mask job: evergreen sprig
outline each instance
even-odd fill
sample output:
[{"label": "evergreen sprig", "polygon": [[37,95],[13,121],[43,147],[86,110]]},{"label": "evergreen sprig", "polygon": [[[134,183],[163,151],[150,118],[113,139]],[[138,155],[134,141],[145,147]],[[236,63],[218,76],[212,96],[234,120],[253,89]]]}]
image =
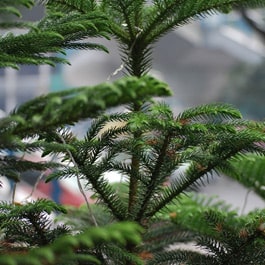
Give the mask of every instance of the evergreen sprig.
[{"label": "evergreen sprig", "polygon": [[[58,56],[54,56],[50,55],[59,52],[64,54],[64,49],[95,49],[107,51],[105,47],[101,45],[87,41],[87,37],[107,37],[108,31],[108,25],[106,21],[106,17],[101,13],[96,13],[91,11],[87,14],[82,15],[77,15],[71,12],[67,15],[58,13],[52,13],[44,18],[39,23],[33,23],[21,21],[17,21],[7,24],[0,24],[4,28],[12,27],[16,26],[17,28],[27,27],[31,29],[21,34],[13,34],[12,31],[7,31],[5,35],[0,36],[0,67],[12,67],[18,69],[18,64],[49,64],[53,66],[57,63],[68,63],[66,59]],[[1,3],[2,7],[0,11],[7,11],[15,13],[19,16],[20,14],[16,8],[9,8],[9,3],[5,2]],[[22,4],[27,7],[31,7],[33,3],[32,1],[17,1],[13,4]]]},{"label": "evergreen sprig", "polygon": [[227,13],[234,6],[241,5],[255,7],[263,5],[265,1],[259,0],[255,1],[243,0],[213,0],[195,1],[191,0],[185,1],[176,1],[172,0],[162,1],[150,1],[148,4],[145,0],[134,1],[126,0],[128,1],[113,0],[111,1],[101,1],[101,6],[102,10],[107,13],[110,18],[110,24],[113,36],[119,41],[122,52],[122,57],[125,67],[129,74],[139,76],[149,71],[152,65],[152,52],[154,44],[164,35],[175,28],[186,24],[193,20],[205,17],[218,12],[223,12]]},{"label": "evergreen sprig", "polygon": [[[166,84],[150,76],[144,76],[140,78],[132,77],[128,77],[115,81],[112,83],[104,83],[91,87],[83,87],[71,89],[61,92],[56,92],[33,99],[20,106],[8,117],[2,120],[2,122],[11,121],[10,126],[11,132],[5,128],[4,133],[11,133],[23,135],[24,131],[28,136],[30,132],[32,133],[43,132],[47,128],[54,128],[73,123],[84,118],[94,117],[107,108],[139,100],[147,100],[153,96],[167,96],[171,94],[170,90]],[[56,108],[56,112],[52,111]]]},{"label": "evergreen sprig", "polygon": [[[0,264],[7,265],[17,265],[32,264],[41,265],[48,263],[53,265],[64,264],[76,264],[80,263],[91,264],[101,264],[102,257],[98,256],[95,251],[98,246],[104,246],[105,244],[116,243],[117,245],[124,246],[128,243],[139,244],[141,241],[140,235],[142,232],[142,228],[137,225],[138,224],[125,222],[126,223],[113,224],[104,227],[90,228],[76,235],[66,235],[59,237],[53,242],[47,246],[43,246],[39,248],[27,249],[21,249],[8,252],[0,256]],[[127,254],[126,257],[129,260],[137,261],[137,257],[133,257],[133,255]],[[119,253],[115,252],[111,253],[115,256],[119,255]],[[137,264],[141,264],[139,260]]]},{"label": "evergreen sprig", "polygon": [[176,231],[185,231],[191,235],[188,238],[192,244],[192,248],[184,251],[175,246],[176,249],[165,251],[166,244],[163,245],[164,249],[159,252],[153,253],[154,259],[146,264],[172,264],[178,262],[184,262],[187,264],[238,264],[238,262],[245,264],[263,264],[264,248],[264,224],[263,226],[264,211],[254,211],[245,216],[239,216],[235,210],[231,210],[230,206],[215,197],[210,198],[189,194],[190,197],[181,197],[178,204],[169,204],[166,213],[161,214],[166,220],[171,219],[176,226]]},{"label": "evergreen sprig", "polygon": [[53,1],[47,0],[39,0],[38,2],[45,4],[48,8],[50,11],[56,10],[69,12],[67,11],[73,11],[78,12],[84,14],[89,12],[95,9],[97,5],[97,1],[93,0],[82,0],[78,1],[72,0],[57,0]]},{"label": "evergreen sprig", "polygon": [[58,205],[51,201],[42,199],[34,202],[25,204],[26,205],[15,204],[1,203],[0,208],[1,231],[4,233],[4,240],[1,245],[1,249],[5,251],[4,247],[10,245],[11,250],[17,244],[25,244],[28,246],[39,246],[46,245],[52,242],[56,238],[60,235],[64,234],[68,232],[67,228],[63,226],[59,226],[54,228],[51,227],[51,220],[49,216],[52,212],[66,212],[64,208]]}]

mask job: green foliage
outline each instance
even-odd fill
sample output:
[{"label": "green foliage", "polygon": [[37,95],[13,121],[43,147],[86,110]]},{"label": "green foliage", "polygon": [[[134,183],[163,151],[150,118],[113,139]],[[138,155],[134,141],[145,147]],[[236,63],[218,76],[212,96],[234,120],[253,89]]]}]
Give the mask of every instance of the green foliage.
[{"label": "green foliage", "polygon": [[[249,151],[262,153],[265,151],[256,143],[264,141],[264,135],[254,128],[247,128],[248,122],[241,123],[246,127],[238,130],[235,128],[240,125],[240,121],[232,118],[239,116],[237,112],[229,106],[228,107],[216,105],[201,106],[191,110],[187,110],[175,117],[169,108],[163,104],[146,105],[141,112],[123,114],[125,115],[114,114],[109,116],[105,121],[123,121],[124,126],[110,128],[98,138],[97,136],[102,128],[106,127],[107,123],[98,122],[91,129],[84,140],[66,141],[61,142],[72,146],[71,151],[72,157],[68,157],[69,161],[73,160],[76,167],[63,167],[62,171],[51,175],[49,179],[78,175],[87,181],[87,185],[94,189],[98,197],[107,207],[118,220],[127,220],[128,218],[143,224],[190,186],[195,184],[206,174],[218,167],[225,167],[226,161],[235,156]],[[104,173],[118,170],[128,181],[134,178],[137,182],[138,188],[134,198],[134,206],[130,209],[126,205],[130,200],[130,192],[125,200],[119,196],[104,178]],[[188,170],[179,176],[175,176],[170,186],[165,188],[163,184],[174,171],[184,163],[190,163]],[[135,172],[130,162],[136,156],[139,164],[139,170]],[[120,157],[125,159],[129,162],[121,162]],[[65,154],[67,158],[69,149]],[[156,195],[164,191],[161,195]],[[139,135],[136,139],[135,134]]]},{"label": "green foliage", "polygon": [[255,6],[264,4],[264,1],[230,0],[206,0],[193,2],[193,0],[183,1],[168,0],[164,1],[152,1],[148,4],[143,0],[134,1],[128,0],[124,1],[120,0],[102,1],[101,7],[110,17],[110,25],[114,36],[119,42],[123,52],[122,57],[126,69],[130,74],[138,76],[143,74],[149,71],[152,65],[152,51],[153,45],[159,38],[175,28],[183,25],[195,19],[201,18],[216,12],[227,12],[232,5],[246,5]]},{"label": "green foliage", "polygon": [[[147,99],[152,96],[171,95],[167,85],[149,76],[145,76],[141,78],[129,77],[110,83],[105,83],[92,87],[85,87],[66,90],[68,91],[53,93],[33,99],[20,106],[9,116],[0,120],[1,125],[0,132],[1,139],[0,142],[0,148],[3,150],[7,149],[26,152],[30,153],[37,150],[45,150],[46,156],[51,150],[55,153],[66,151],[72,146],[62,144],[60,138],[58,139],[57,131],[63,126],[68,124],[72,124],[81,119],[94,117],[107,108],[115,106],[119,104],[132,102],[140,98],[142,100]],[[14,157],[3,156],[2,161],[1,173],[11,179],[18,180],[20,172],[26,171],[28,169],[45,170],[43,169],[57,167],[58,163],[37,164],[33,162],[18,159]],[[35,138],[35,141],[25,142],[22,138],[39,135],[39,138]],[[56,116],[52,110],[57,109]],[[61,144],[56,144],[57,140]],[[51,140],[55,137],[56,141]]]},{"label": "green foliage", "polygon": [[[44,18],[39,23],[33,23],[21,21],[12,21],[9,23],[0,23],[0,27],[7,29],[11,27],[21,28],[25,27],[30,29],[25,31],[23,34],[16,34],[9,29],[4,35],[0,35],[0,67],[10,67],[18,69],[18,64],[48,64],[53,66],[57,63],[67,63],[67,60],[61,57],[51,55],[59,52],[64,54],[64,49],[97,49],[107,51],[106,48],[101,45],[84,40],[90,37],[96,37],[103,36],[107,37],[108,27],[105,15],[92,11],[83,15],[77,15],[71,12],[66,15],[61,13],[52,13]],[[1,1],[0,8],[0,13],[15,13],[18,17],[20,14],[16,7],[12,7],[12,4],[19,5],[23,5],[30,8],[33,4],[33,1]]]},{"label": "green foliage", "polygon": [[35,202],[24,204],[26,205],[16,204],[1,203],[0,208],[0,214],[1,230],[4,235],[4,244],[2,243],[2,249],[7,245],[10,244],[12,249],[12,243],[17,242],[23,243],[30,246],[39,246],[46,245],[50,243],[61,234],[65,234],[67,232],[67,228],[63,226],[59,226],[53,229],[51,227],[51,220],[48,216],[53,212],[66,212],[64,208],[58,205],[51,201],[41,199]]},{"label": "green foliage", "polygon": [[97,1],[93,0],[82,0],[78,1],[72,0],[57,0],[53,1],[45,0],[40,0],[39,2],[46,4],[51,11],[56,10],[60,11],[58,12],[64,11],[68,12],[69,11],[73,12],[74,11],[82,13],[86,13],[92,10],[96,10],[95,9],[97,5]]},{"label": "green foliage", "polygon": [[[105,83],[90,87],[82,87],[73,89],[69,89],[63,92],[57,92],[36,98],[26,103],[19,107],[13,112],[14,120],[18,117],[18,128],[13,129],[15,134],[24,130],[28,133],[37,129],[42,132],[46,128],[57,127],[76,122],[81,119],[94,117],[107,108],[136,101],[140,99],[144,100],[148,99],[152,96],[168,96],[171,92],[166,84],[150,76],[144,76],[140,78],[127,77],[112,83]],[[57,109],[56,116],[52,111],[53,109]]]},{"label": "green foliage", "polygon": [[190,193],[190,197],[181,197],[178,205],[168,205],[169,216],[163,215],[166,219],[170,218],[175,225],[177,230],[186,232],[189,236],[184,237],[193,244],[192,250],[181,251],[177,246],[175,250],[156,252],[154,255],[154,259],[146,264],[172,264],[178,262],[184,262],[187,264],[263,264],[265,236],[264,231],[264,210],[254,211],[245,216],[238,216],[235,210],[230,211],[230,206],[214,198],[199,197]]},{"label": "green foliage", "polygon": [[[58,238],[48,246],[44,246],[39,248],[25,249],[13,250],[0,256],[0,264],[7,265],[19,265],[32,264],[36,265],[49,264],[53,265],[64,264],[102,264],[97,257],[97,253],[93,249],[97,246],[102,246],[104,249],[104,245],[109,244],[116,244],[120,247],[115,250],[123,253],[123,247],[128,243],[139,244],[141,241],[140,233],[142,232],[142,228],[137,225],[137,224],[125,222],[126,223],[113,224],[103,227],[96,227],[87,229],[81,233],[74,235],[65,235]],[[125,252],[123,256],[124,261],[131,260],[135,262],[135,264],[141,264],[138,258]]]},{"label": "green foliage", "polygon": [[[97,204],[76,210],[71,209],[68,216],[59,217],[67,226],[54,227],[46,215],[52,211],[65,212],[62,207],[45,200],[41,200],[23,205],[5,203],[1,204],[2,254],[0,264],[127,264],[264,264],[264,211],[253,212],[246,216],[239,216],[222,203],[213,203],[204,199],[185,199],[183,195],[209,177],[213,171],[236,172],[242,179],[247,170],[239,172],[237,161],[247,154],[257,154],[264,158],[264,123],[244,121],[237,109],[225,104],[211,104],[195,107],[175,115],[166,104],[155,102],[152,98],[158,96],[170,96],[170,91],[165,83],[147,75],[152,66],[152,53],[155,42],[166,33],[193,20],[218,12],[227,12],[235,5],[257,6],[265,4],[262,0],[195,0],[180,1],[166,0],[162,1],[124,0],[99,1],[87,0],[46,0],[41,2],[47,7],[45,17],[34,23],[11,21],[13,26],[27,28],[23,34],[9,33],[0,37],[0,66],[17,68],[19,64],[52,64],[67,61],[56,55],[67,49],[90,49],[107,50],[102,46],[90,41],[89,37],[113,37],[119,42],[122,62],[121,68],[127,76],[113,82],[104,83],[91,87],[75,88],[38,97],[20,106],[0,121],[0,150],[21,151],[25,153],[41,151],[43,156],[59,154],[60,161],[40,164],[2,155],[0,163],[0,173],[13,180],[19,181],[19,173],[27,169],[44,170],[48,168],[56,168],[46,181],[65,178],[76,178],[81,192],[84,196],[82,185],[94,191]],[[94,119],[84,138],[79,140],[67,126],[87,118]],[[33,2],[25,0],[12,2],[2,1],[0,12],[18,14],[17,6],[22,4],[28,7],[32,6]],[[202,252],[176,249],[168,252],[167,247],[172,244],[192,242],[206,250],[206,254]],[[120,173],[123,184],[113,186],[105,177],[112,172]],[[123,104],[125,109],[123,113],[104,114],[105,109]],[[257,190],[261,192],[263,186],[262,177],[258,177],[259,184]],[[253,186],[254,182],[244,178],[246,185]],[[180,172],[182,165],[187,165],[186,170]],[[7,29],[12,24],[0,24]],[[114,223],[107,227],[100,227],[108,223]]]},{"label": "green foliage", "polygon": [[[87,210],[88,210],[86,205],[81,205],[80,207],[70,206],[65,206],[66,210],[67,210],[67,214],[61,214],[57,215],[55,219],[55,223],[64,223],[66,226],[71,228],[71,231],[76,231],[76,232],[85,230],[89,227],[93,227],[94,226],[94,222],[90,213],[89,215]],[[112,223],[113,218],[112,217],[109,213],[105,211],[105,208],[101,205],[96,203],[91,205],[91,213],[92,211],[94,217],[97,221],[98,226],[104,226],[109,224]]]}]

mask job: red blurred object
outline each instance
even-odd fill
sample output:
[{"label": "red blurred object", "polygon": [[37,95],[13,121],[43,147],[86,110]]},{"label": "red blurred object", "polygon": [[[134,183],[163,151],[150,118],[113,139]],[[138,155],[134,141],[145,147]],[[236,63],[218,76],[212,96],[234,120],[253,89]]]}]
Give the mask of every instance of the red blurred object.
[{"label": "red blurred object", "polygon": [[79,206],[85,203],[85,201],[82,195],[77,193],[73,192],[62,185],[61,186],[60,182],[58,183],[60,190],[61,191],[54,191],[54,189],[53,182],[47,183],[45,183],[41,181],[38,185],[37,188],[40,192],[44,194],[48,197],[52,199],[54,199],[54,192],[59,192],[59,194],[55,200],[56,202],[64,205]]}]

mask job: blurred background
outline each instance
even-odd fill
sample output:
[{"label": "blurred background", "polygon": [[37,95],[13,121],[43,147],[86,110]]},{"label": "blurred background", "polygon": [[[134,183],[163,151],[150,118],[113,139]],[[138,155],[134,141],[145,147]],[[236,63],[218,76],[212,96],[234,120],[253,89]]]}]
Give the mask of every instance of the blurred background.
[{"label": "blurred background", "polygon": [[[238,9],[228,15],[222,14],[213,15],[177,29],[166,35],[155,45],[154,52],[153,69],[151,74],[168,83],[174,92],[174,96],[165,100],[173,109],[176,114],[186,108],[201,104],[213,102],[222,102],[231,103],[239,109],[245,118],[257,120],[263,120],[265,116],[264,100],[265,92],[265,20],[265,13],[264,9],[252,10]],[[46,93],[84,85],[92,85],[107,81],[110,76],[110,81],[120,77],[122,72],[115,76],[110,75],[121,65],[117,44],[112,41],[100,40],[109,50],[109,54],[97,51],[67,51],[71,66],[65,65],[59,65],[54,68],[47,66],[22,66],[19,71],[8,69],[0,69],[0,103],[1,115],[8,113],[18,105],[38,95]],[[217,194],[229,202],[233,203],[235,207],[243,208],[248,211],[254,207],[265,207],[264,202],[253,194],[229,179],[224,177],[215,179],[201,191],[210,194]],[[38,187],[33,196],[46,196],[51,197],[58,202],[69,204],[79,205],[83,202],[78,193],[78,189],[73,188],[73,183],[54,183],[49,187]],[[39,6],[30,11],[24,10],[24,19],[35,20],[42,17],[44,11]],[[89,120],[77,125],[74,130],[77,135],[83,135],[89,125]],[[25,184],[18,193],[26,196],[31,188]],[[109,176],[111,181],[118,181],[120,176]],[[34,185],[34,177],[27,184]],[[36,156],[31,159],[41,159]],[[7,197],[11,193],[7,191]]]}]

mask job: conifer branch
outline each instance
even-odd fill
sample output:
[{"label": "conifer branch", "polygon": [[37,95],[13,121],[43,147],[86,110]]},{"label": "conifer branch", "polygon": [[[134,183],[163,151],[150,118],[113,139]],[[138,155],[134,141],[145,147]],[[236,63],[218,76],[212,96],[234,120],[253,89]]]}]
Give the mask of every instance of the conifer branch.
[{"label": "conifer branch", "polygon": [[234,6],[241,5],[245,6],[254,7],[260,6],[265,3],[261,0],[252,1],[246,0],[215,0],[207,1],[209,0],[197,1],[195,3],[191,0],[185,1],[175,1],[172,0],[168,1],[154,1],[155,9],[153,18],[151,20],[144,29],[142,36],[142,42],[149,45],[155,41],[160,37],[166,33],[174,28],[185,24],[189,22],[190,20],[200,18],[215,12],[226,12]]},{"label": "conifer branch", "polygon": [[[166,84],[150,76],[145,76],[141,78],[128,77],[115,81],[112,83],[105,83],[92,87],[83,87],[75,89],[70,89],[66,91],[51,93],[48,95],[38,97],[20,106],[13,112],[11,116],[3,119],[3,122],[11,123],[13,125],[7,127],[10,131],[5,131],[4,134],[25,136],[26,135],[46,132],[46,128],[56,128],[67,124],[71,124],[79,120],[86,118],[92,118],[98,115],[101,111],[106,109],[106,108],[135,101],[139,98],[148,100],[152,96],[166,96],[171,94],[171,93]],[[52,111],[57,108],[56,114]]]},{"label": "conifer branch", "polygon": [[92,0],[81,0],[77,1],[73,0],[51,0],[53,1],[47,0],[38,0],[38,2],[39,2],[46,5],[51,11],[54,8],[58,10],[69,11],[76,11],[80,13],[81,14],[85,14],[91,11],[94,11],[96,7],[96,1]]},{"label": "conifer branch", "polygon": [[[71,12],[63,17],[61,13],[57,12],[56,15],[52,13],[41,21],[37,23],[21,22],[12,22],[1,25],[5,27],[17,26],[30,28],[30,30],[16,36],[10,33],[0,37],[0,67],[12,67],[18,69],[18,64],[48,64],[53,66],[57,63],[67,63],[67,60],[56,56],[51,56],[48,54],[57,52],[64,53],[64,49],[75,49],[79,48],[86,49],[95,49],[107,51],[105,47],[101,45],[83,41],[89,37],[107,37],[109,29],[107,25],[106,18],[101,12],[94,12],[91,10],[83,15],[78,15]],[[29,6],[32,1],[24,1],[23,4]],[[4,7],[7,3],[2,3]]]},{"label": "conifer branch", "polygon": [[[114,224],[103,227],[100,227],[88,229],[76,235],[66,235],[59,237],[53,242],[46,246],[38,248],[34,248],[26,252],[21,255],[21,250],[19,251],[14,250],[12,254],[2,254],[0,258],[0,264],[6,265],[7,264],[15,264],[20,265],[31,264],[42,265],[46,263],[53,265],[65,263],[87,262],[90,264],[99,264],[100,261],[94,251],[98,244],[102,246],[110,243],[114,243],[123,247],[128,242],[138,244],[142,241],[140,235],[142,232],[142,228],[133,223],[123,222],[125,223]],[[136,261],[138,257],[130,258]],[[83,254],[82,251],[87,252]]]},{"label": "conifer branch", "polygon": [[161,185],[160,172],[162,166],[163,166],[166,155],[167,149],[171,139],[171,132],[167,132],[164,140],[155,165],[150,178],[150,182],[147,185],[148,190],[146,192],[143,199],[141,204],[140,209],[137,215],[136,220],[141,223],[144,216],[148,208],[150,200],[156,191],[157,186]]},{"label": "conifer branch", "polygon": [[[160,198],[155,201],[152,207],[150,206],[151,210],[147,213],[147,217],[152,217],[175,198],[182,193],[193,184],[195,184],[200,178],[220,165],[220,161],[225,161],[241,153],[252,151],[260,152],[264,154],[264,149],[254,143],[260,142],[264,142],[264,135],[260,134],[253,135],[253,138],[250,138],[250,134],[247,130],[238,133],[238,137],[227,139],[219,143],[218,150],[218,157],[212,158],[209,160],[201,164],[197,162],[191,164],[187,172],[179,177],[181,179],[174,180],[171,185],[171,186],[166,189],[164,194],[162,194]],[[214,153],[217,150],[213,150]]]}]

